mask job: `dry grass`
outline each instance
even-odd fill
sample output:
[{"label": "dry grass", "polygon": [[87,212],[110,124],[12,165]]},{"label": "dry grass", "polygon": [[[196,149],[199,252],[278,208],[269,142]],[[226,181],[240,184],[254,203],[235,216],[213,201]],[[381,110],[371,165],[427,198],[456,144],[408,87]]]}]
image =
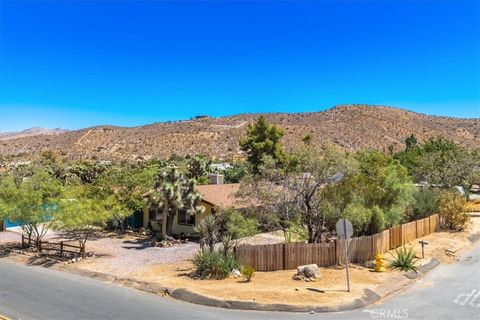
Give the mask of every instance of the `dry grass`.
[{"label": "dry grass", "polygon": [[467,202],[465,210],[467,211],[465,212],[480,212],[480,199],[475,199],[468,202]]}]

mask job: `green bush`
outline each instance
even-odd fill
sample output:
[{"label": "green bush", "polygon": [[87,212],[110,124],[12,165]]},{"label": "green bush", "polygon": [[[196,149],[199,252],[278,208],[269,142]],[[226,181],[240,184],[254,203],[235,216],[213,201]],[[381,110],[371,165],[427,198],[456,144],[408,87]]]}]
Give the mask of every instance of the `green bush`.
[{"label": "green bush", "polygon": [[406,245],[396,249],[395,251],[394,260],[390,263],[390,267],[394,269],[400,269],[406,271],[412,270],[417,272],[417,268],[415,264],[418,259],[417,259],[412,246],[407,249]]},{"label": "green bush", "polygon": [[375,234],[381,232],[385,229],[385,220],[384,213],[380,207],[376,206],[375,205],[372,209],[372,213],[370,222],[369,227],[369,233],[371,234]]},{"label": "green bush", "polygon": [[253,277],[255,273],[255,269],[251,267],[243,267],[240,271],[244,278],[246,282],[250,282]]},{"label": "green bush", "polygon": [[458,191],[454,190],[442,190],[439,195],[438,204],[438,210],[440,217],[442,225],[444,228],[452,230],[463,230],[467,224],[469,220],[469,216],[466,212],[466,200]]},{"label": "green bush", "polygon": [[414,199],[407,211],[407,220],[410,221],[418,220],[429,216],[436,213],[438,209],[439,190],[432,188],[423,188],[415,191],[413,194]]},{"label": "green bush", "polygon": [[226,213],[227,217],[227,221],[226,226],[229,233],[235,239],[241,238],[254,235],[259,233],[259,224],[258,220],[252,217],[246,217],[236,210],[231,211]]},{"label": "green bush", "polygon": [[193,262],[196,268],[196,274],[203,279],[209,278],[212,279],[224,279],[230,274],[233,269],[239,269],[239,264],[234,254],[229,251],[225,256],[222,252],[218,251],[202,250],[195,256]]}]

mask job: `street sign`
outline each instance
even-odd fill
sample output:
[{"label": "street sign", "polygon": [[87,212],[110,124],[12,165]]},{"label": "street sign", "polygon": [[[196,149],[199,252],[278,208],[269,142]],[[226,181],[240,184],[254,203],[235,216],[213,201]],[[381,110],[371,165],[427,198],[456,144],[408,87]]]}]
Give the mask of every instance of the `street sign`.
[{"label": "street sign", "polygon": [[342,239],[346,239],[350,238],[353,234],[353,227],[350,221],[346,219],[340,219],[336,224],[336,231],[340,238]]},{"label": "street sign", "polygon": [[349,240],[348,240],[353,234],[353,227],[350,221],[346,219],[340,219],[336,224],[336,231],[340,238],[344,240],[345,242],[344,249],[345,247],[345,263],[346,269],[347,287],[347,291],[350,292],[349,272],[348,265],[348,244]]}]

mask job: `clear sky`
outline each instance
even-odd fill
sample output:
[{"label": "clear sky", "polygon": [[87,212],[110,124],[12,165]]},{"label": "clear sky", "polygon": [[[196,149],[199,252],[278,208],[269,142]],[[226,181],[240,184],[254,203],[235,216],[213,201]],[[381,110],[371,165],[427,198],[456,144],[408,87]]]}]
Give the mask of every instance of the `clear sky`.
[{"label": "clear sky", "polygon": [[480,118],[480,2],[387,1],[365,2],[189,2],[66,1],[48,2],[2,0],[0,10],[0,131],[19,130],[34,126],[67,128],[72,129],[101,124],[125,125],[129,126],[176,119],[183,119],[202,114],[218,116],[249,112],[289,112],[320,111],[338,104],[357,103],[397,106],[423,113]]}]

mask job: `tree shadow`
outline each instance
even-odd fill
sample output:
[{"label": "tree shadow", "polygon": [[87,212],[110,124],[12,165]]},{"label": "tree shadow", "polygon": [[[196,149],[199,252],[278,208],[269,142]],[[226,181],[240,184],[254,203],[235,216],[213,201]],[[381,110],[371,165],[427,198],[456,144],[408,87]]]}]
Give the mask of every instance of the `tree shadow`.
[{"label": "tree shadow", "polygon": [[125,244],[131,244],[130,246],[126,245],[123,245],[122,248],[127,249],[141,250],[149,248],[151,248],[154,246],[151,246],[147,239],[138,239],[134,240],[126,240],[122,242]]}]

